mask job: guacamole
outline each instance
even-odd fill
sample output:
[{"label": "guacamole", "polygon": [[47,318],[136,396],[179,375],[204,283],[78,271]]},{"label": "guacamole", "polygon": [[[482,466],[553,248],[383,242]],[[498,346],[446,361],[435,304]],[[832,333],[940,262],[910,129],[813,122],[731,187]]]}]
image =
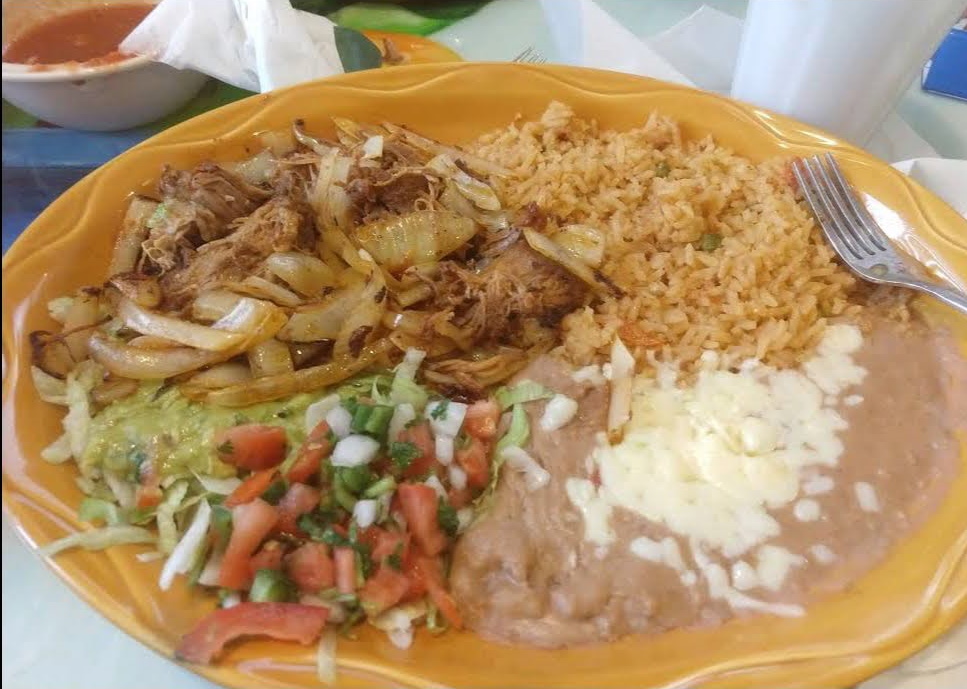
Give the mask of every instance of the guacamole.
[{"label": "guacamole", "polygon": [[246,423],[261,423],[285,427],[289,440],[289,453],[295,452],[305,438],[304,419],[306,408],[324,393],[296,395],[288,399],[239,408],[218,407],[192,401],[183,396],[176,388],[153,382],[142,384],[136,393],[111,404],[95,415],[91,422],[88,444],[79,463],[82,472],[88,474],[93,468],[100,468],[136,479],[138,469],[143,461],[151,459],[162,476],[184,475],[190,472],[222,478],[236,475],[235,467],[218,460],[212,440],[215,432],[223,428]]}]

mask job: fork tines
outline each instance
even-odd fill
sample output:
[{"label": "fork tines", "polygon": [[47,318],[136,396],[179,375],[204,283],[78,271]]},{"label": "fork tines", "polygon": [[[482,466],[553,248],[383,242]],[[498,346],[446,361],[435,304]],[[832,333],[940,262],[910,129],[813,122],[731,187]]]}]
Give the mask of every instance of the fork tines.
[{"label": "fork tines", "polygon": [[547,62],[546,58],[541,55],[533,46],[529,46],[514,58],[513,62],[517,63],[534,64],[543,64]]},{"label": "fork tines", "polygon": [[832,154],[827,153],[822,156],[798,159],[793,164],[793,172],[829,241],[845,259],[849,258],[864,259],[890,249],[890,244],[884,232],[876,223],[850,186]]}]

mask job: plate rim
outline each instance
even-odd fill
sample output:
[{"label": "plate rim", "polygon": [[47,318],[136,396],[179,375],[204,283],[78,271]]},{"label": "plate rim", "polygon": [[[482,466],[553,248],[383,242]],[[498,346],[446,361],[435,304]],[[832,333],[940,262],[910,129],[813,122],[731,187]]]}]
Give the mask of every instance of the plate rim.
[{"label": "plate rim", "polygon": [[[98,181],[104,176],[104,170],[160,147],[186,145],[200,140],[190,134],[201,127],[226,121],[229,129],[220,135],[228,139],[253,131],[264,105],[277,107],[307,91],[337,89],[404,93],[434,88],[437,83],[462,72],[482,70],[527,70],[597,96],[627,95],[628,91],[595,91],[588,82],[637,84],[644,93],[671,91],[714,102],[794,148],[816,149],[819,143],[896,176],[925,222],[937,223],[933,218],[953,209],[913,180],[856,147],[811,126],[777,114],[715,94],[649,78],[584,68],[549,65],[534,66],[505,63],[453,63],[411,66],[349,74],[298,85],[270,93],[254,95],[192,118],[145,140],[86,176],[52,203],[18,237],[4,255],[2,260],[4,292],[21,270],[42,227],[51,222],[72,199],[87,191],[96,198]],[[967,584],[950,605],[942,606],[938,595],[934,607],[947,613],[919,621],[930,629],[904,645],[899,635],[861,650],[868,660],[860,669],[839,673],[847,682],[868,677],[928,644],[967,615]],[[41,557],[42,561],[91,607],[117,627],[153,651],[171,661],[171,646],[136,620],[124,617],[118,606],[105,604],[66,572],[56,561]],[[4,434],[2,508],[18,536],[37,557],[36,542],[14,509],[17,482],[8,474],[8,454],[17,448]],[[4,298],[3,347],[3,410],[5,427],[17,380],[17,342],[12,340],[7,304]],[[217,684],[229,679],[220,665],[203,667],[178,664]],[[736,667],[676,679],[676,683],[722,679]],[[391,672],[381,675],[380,679],[422,684],[426,678]],[[953,580],[955,571],[967,567],[967,533],[957,561],[952,567],[948,579]],[[345,669],[371,671],[370,666],[351,664]],[[960,248],[953,234],[943,238]],[[83,227],[83,213],[74,226]],[[797,661],[816,664],[816,659]]]}]

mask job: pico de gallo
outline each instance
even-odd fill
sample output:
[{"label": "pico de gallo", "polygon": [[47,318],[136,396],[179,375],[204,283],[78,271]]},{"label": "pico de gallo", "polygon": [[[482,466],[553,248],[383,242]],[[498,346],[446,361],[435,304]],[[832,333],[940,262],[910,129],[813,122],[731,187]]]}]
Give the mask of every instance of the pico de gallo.
[{"label": "pico de gallo", "polygon": [[306,436],[295,453],[289,452],[286,428],[264,423],[246,423],[217,430],[213,442],[219,460],[239,469],[242,480],[225,498],[198,509],[182,543],[194,532],[202,536],[189,543],[197,585],[215,587],[226,606],[212,613],[181,641],[176,655],[189,662],[210,663],[232,638],[255,633],[280,639],[313,640],[330,621],[346,632],[365,619],[385,628],[399,645],[408,645],[416,619],[424,620],[433,631],[463,627],[460,613],[446,586],[446,568],[454,539],[473,517],[472,502],[489,484],[500,409],[493,399],[468,403],[433,397],[405,375],[362,378],[306,408]]},{"label": "pico de gallo", "polygon": [[[87,495],[80,506],[80,519],[105,526],[65,537],[43,548],[48,555],[73,547],[97,549],[125,543],[155,543],[158,550],[138,555],[141,560],[164,559],[158,586],[166,591],[180,574],[192,585],[215,594],[218,606],[183,637],[175,652],[184,662],[212,663],[233,639],[255,635],[310,644],[321,636],[320,659],[332,633],[348,635],[364,621],[386,632],[396,646],[409,647],[416,626],[423,624],[433,633],[462,628],[460,610],[448,591],[447,574],[452,547],[492,492],[501,462],[528,474],[528,483],[546,484],[546,472],[523,451],[530,433],[525,403],[560,397],[530,380],[496,390],[493,397],[466,403],[441,396],[416,382],[424,352],[410,349],[394,371],[359,377],[326,394],[294,397],[283,403],[238,409],[209,408],[184,400],[175,389],[148,387],[86,420],[87,445],[99,451],[82,455],[80,486]],[[546,421],[557,427],[574,413],[573,401],[562,410],[549,403]]]}]

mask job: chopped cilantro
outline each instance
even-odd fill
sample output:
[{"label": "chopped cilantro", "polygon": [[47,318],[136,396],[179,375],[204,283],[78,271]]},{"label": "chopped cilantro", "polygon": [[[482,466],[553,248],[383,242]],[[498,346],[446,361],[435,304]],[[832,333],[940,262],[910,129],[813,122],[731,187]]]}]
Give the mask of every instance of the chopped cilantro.
[{"label": "chopped cilantro", "polygon": [[456,536],[459,525],[459,521],[455,510],[451,504],[441,497],[439,501],[437,514],[439,526],[448,536],[452,538]]},{"label": "chopped cilantro", "polygon": [[655,176],[661,178],[667,177],[670,173],[670,167],[666,161],[660,161],[655,168]]},{"label": "chopped cilantro", "polygon": [[135,446],[128,452],[128,460],[134,467],[135,471],[139,471],[144,461],[148,459],[147,453],[139,447]]},{"label": "chopped cilantro", "polygon": [[311,540],[328,543],[327,539],[331,537],[330,532],[341,537],[341,535],[331,529],[331,525],[337,518],[337,513],[333,510],[317,510],[304,514],[298,518],[297,523],[298,527],[308,535]]},{"label": "chopped cilantro", "polygon": [[287,483],[283,478],[278,478],[262,493],[261,498],[272,505],[278,504],[287,491],[288,487]]},{"label": "chopped cilantro", "polygon": [[283,407],[276,412],[275,415],[278,418],[283,418],[281,419],[287,418],[291,415],[292,411],[287,407]]},{"label": "chopped cilantro", "polygon": [[434,420],[438,420],[443,419],[446,415],[448,410],[449,404],[449,400],[444,399],[440,401],[436,404],[431,412],[431,416]]},{"label": "chopped cilantro", "polygon": [[226,440],[217,446],[216,450],[219,455],[224,455],[226,456],[234,454],[234,448],[233,444],[230,440]]},{"label": "chopped cilantro", "polygon": [[385,558],[386,565],[397,571],[402,571],[402,561],[403,543],[399,542],[393,552]]},{"label": "chopped cilantro", "polygon": [[398,469],[402,471],[408,468],[412,463],[416,459],[422,455],[421,451],[413,442],[403,442],[395,441],[390,444],[389,451],[389,455]]}]

